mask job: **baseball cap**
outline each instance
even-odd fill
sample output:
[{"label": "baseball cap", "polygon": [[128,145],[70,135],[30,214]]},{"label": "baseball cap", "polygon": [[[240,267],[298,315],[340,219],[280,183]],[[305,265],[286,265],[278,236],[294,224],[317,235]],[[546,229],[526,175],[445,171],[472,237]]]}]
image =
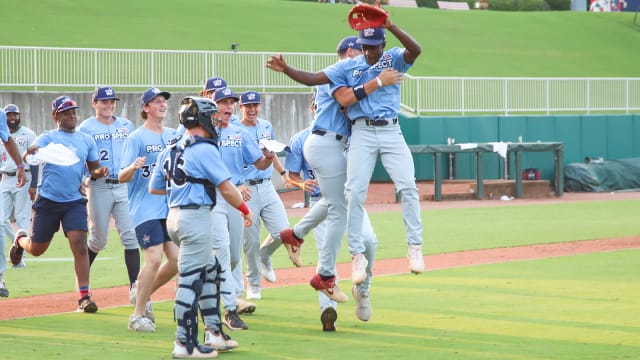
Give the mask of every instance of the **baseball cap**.
[{"label": "baseball cap", "polygon": [[371,45],[373,46],[382,44],[385,40],[386,36],[385,29],[383,28],[368,28],[360,31],[359,36],[356,43],[363,45]]},{"label": "baseball cap", "polygon": [[153,99],[158,96],[162,96],[166,99],[168,100],[171,96],[172,95],[168,92],[164,92],[159,89],[155,87],[154,87],[145,91],[142,95],[140,99],[141,106],[145,105]]},{"label": "baseball cap", "polygon": [[352,48],[358,50],[362,50],[362,48],[361,44],[357,43],[358,38],[355,36],[348,36],[350,37],[346,37],[339,42],[337,46],[336,52],[340,52],[345,51],[350,48]]},{"label": "baseball cap", "polygon": [[227,86],[227,84],[225,80],[219,77],[213,77],[207,80],[206,79],[203,89],[205,91],[212,91],[210,90],[216,91],[219,89],[228,87]]},{"label": "baseball cap", "polygon": [[63,112],[72,109],[79,108],[79,107],[76,102],[71,97],[63,95],[64,96],[60,96],[53,100],[51,105],[52,107],[52,112],[57,113]]},{"label": "baseball cap", "polygon": [[259,104],[260,102],[260,96],[258,92],[254,91],[247,91],[243,93],[242,94],[240,98],[240,103],[241,105],[248,104]]},{"label": "baseball cap", "polygon": [[116,97],[115,92],[113,88],[108,86],[103,86],[101,87],[97,87],[94,92],[93,95],[92,99],[93,101],[104,100],[120,100],[120,99]]},{"label": "baseball cap", "polygon": [[224,87],[215,91],[214,97],[214,101],[217,102],[224,99],[230,98],[234,99],[234,102],[237,102],[240,98],[229,88]]},{"label": "baseball cap", "polygon": [[20,110],[18,106],[14,104],[9,104],[4,107],[4,111],[7,113],[20,113]]}]

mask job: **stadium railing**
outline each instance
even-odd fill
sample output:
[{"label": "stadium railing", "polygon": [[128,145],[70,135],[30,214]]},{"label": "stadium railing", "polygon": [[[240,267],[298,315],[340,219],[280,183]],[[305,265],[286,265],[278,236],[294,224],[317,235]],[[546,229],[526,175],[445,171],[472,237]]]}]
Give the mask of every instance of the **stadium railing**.
[{"label": "stadium railing", "polygon": [[[166,50],[73,48],[0,46],[0,90],[32,90],[37,91],[62,89],[79,90],[90,90],[97,85],[107,84],[124,90],[137,91],[153,86],[171,90],[198,91],[207,76],[219,76],[225,78],[238,91],[249,89],[270,92],[310,91],[309,87],[299,84],[283,75],[270,70],[265,66],[266,60],[274,53],[256,52]],[[587,113],[627,113],[640,110],[640,78],[501,78],[479,77],[424,77],[407,75],[402,84],[401,102],[404,109],[419,115],[486,115]],[[337,57],[332,53],[283,53],[291,66],[309,71],[318,71],[334,63]]]}]

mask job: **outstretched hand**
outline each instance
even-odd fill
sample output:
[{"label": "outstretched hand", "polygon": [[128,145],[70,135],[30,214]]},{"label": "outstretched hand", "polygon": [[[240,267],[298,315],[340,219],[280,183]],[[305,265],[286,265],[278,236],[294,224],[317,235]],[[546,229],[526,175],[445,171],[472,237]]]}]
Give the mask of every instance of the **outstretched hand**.
[{"label": "outstretched hand", "polygon": [[271,56],[267,61],[266,66],[271,69],[277,72],[284,72],[284,71],[287,66],[287,65],[281,53],[277,56]]}]

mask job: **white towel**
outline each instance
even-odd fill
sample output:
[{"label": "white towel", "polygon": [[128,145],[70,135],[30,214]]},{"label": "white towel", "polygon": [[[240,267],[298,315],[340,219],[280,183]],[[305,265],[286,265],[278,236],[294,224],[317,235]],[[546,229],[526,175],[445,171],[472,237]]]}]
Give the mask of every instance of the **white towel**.
[{"label": "white towel", "polygon": [[61,144],[50,143],[46,146],[38,149],[36,153],[31,155],[27,155],[26,160],[30,165],[38,165],[44,162],[56,165],[65,166],[70,166],[79,162],[80,160],[73,150]]},{"label": "white towel", "polygon": [[456,144],[460,147],[461,150],[474,149],[478,147],[479,146],[475,143],[464,143],[460,144]]},{"label": "white towel", "polygon": [[493,152],[497,152],[499,156],[500,156],[505,159],[507,155],[508,143],[500,142],[492,142],[488,144],[491,144],[493,147]]}]

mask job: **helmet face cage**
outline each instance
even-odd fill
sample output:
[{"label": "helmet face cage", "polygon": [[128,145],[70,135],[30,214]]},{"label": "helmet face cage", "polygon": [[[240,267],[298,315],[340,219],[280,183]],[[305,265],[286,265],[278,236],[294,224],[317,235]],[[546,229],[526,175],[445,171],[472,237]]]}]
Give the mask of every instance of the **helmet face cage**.
[{"label": "helmet face cage", "polygon": [[217,133],[215,130],[215,125],[216,121],[213,117],[218,111],[216,104],[210,98],[188,96],[182,99],[179,111],[179,121],[187,129],[197,126],[202,126],[211,136],[213,138],[217,140]]}]

